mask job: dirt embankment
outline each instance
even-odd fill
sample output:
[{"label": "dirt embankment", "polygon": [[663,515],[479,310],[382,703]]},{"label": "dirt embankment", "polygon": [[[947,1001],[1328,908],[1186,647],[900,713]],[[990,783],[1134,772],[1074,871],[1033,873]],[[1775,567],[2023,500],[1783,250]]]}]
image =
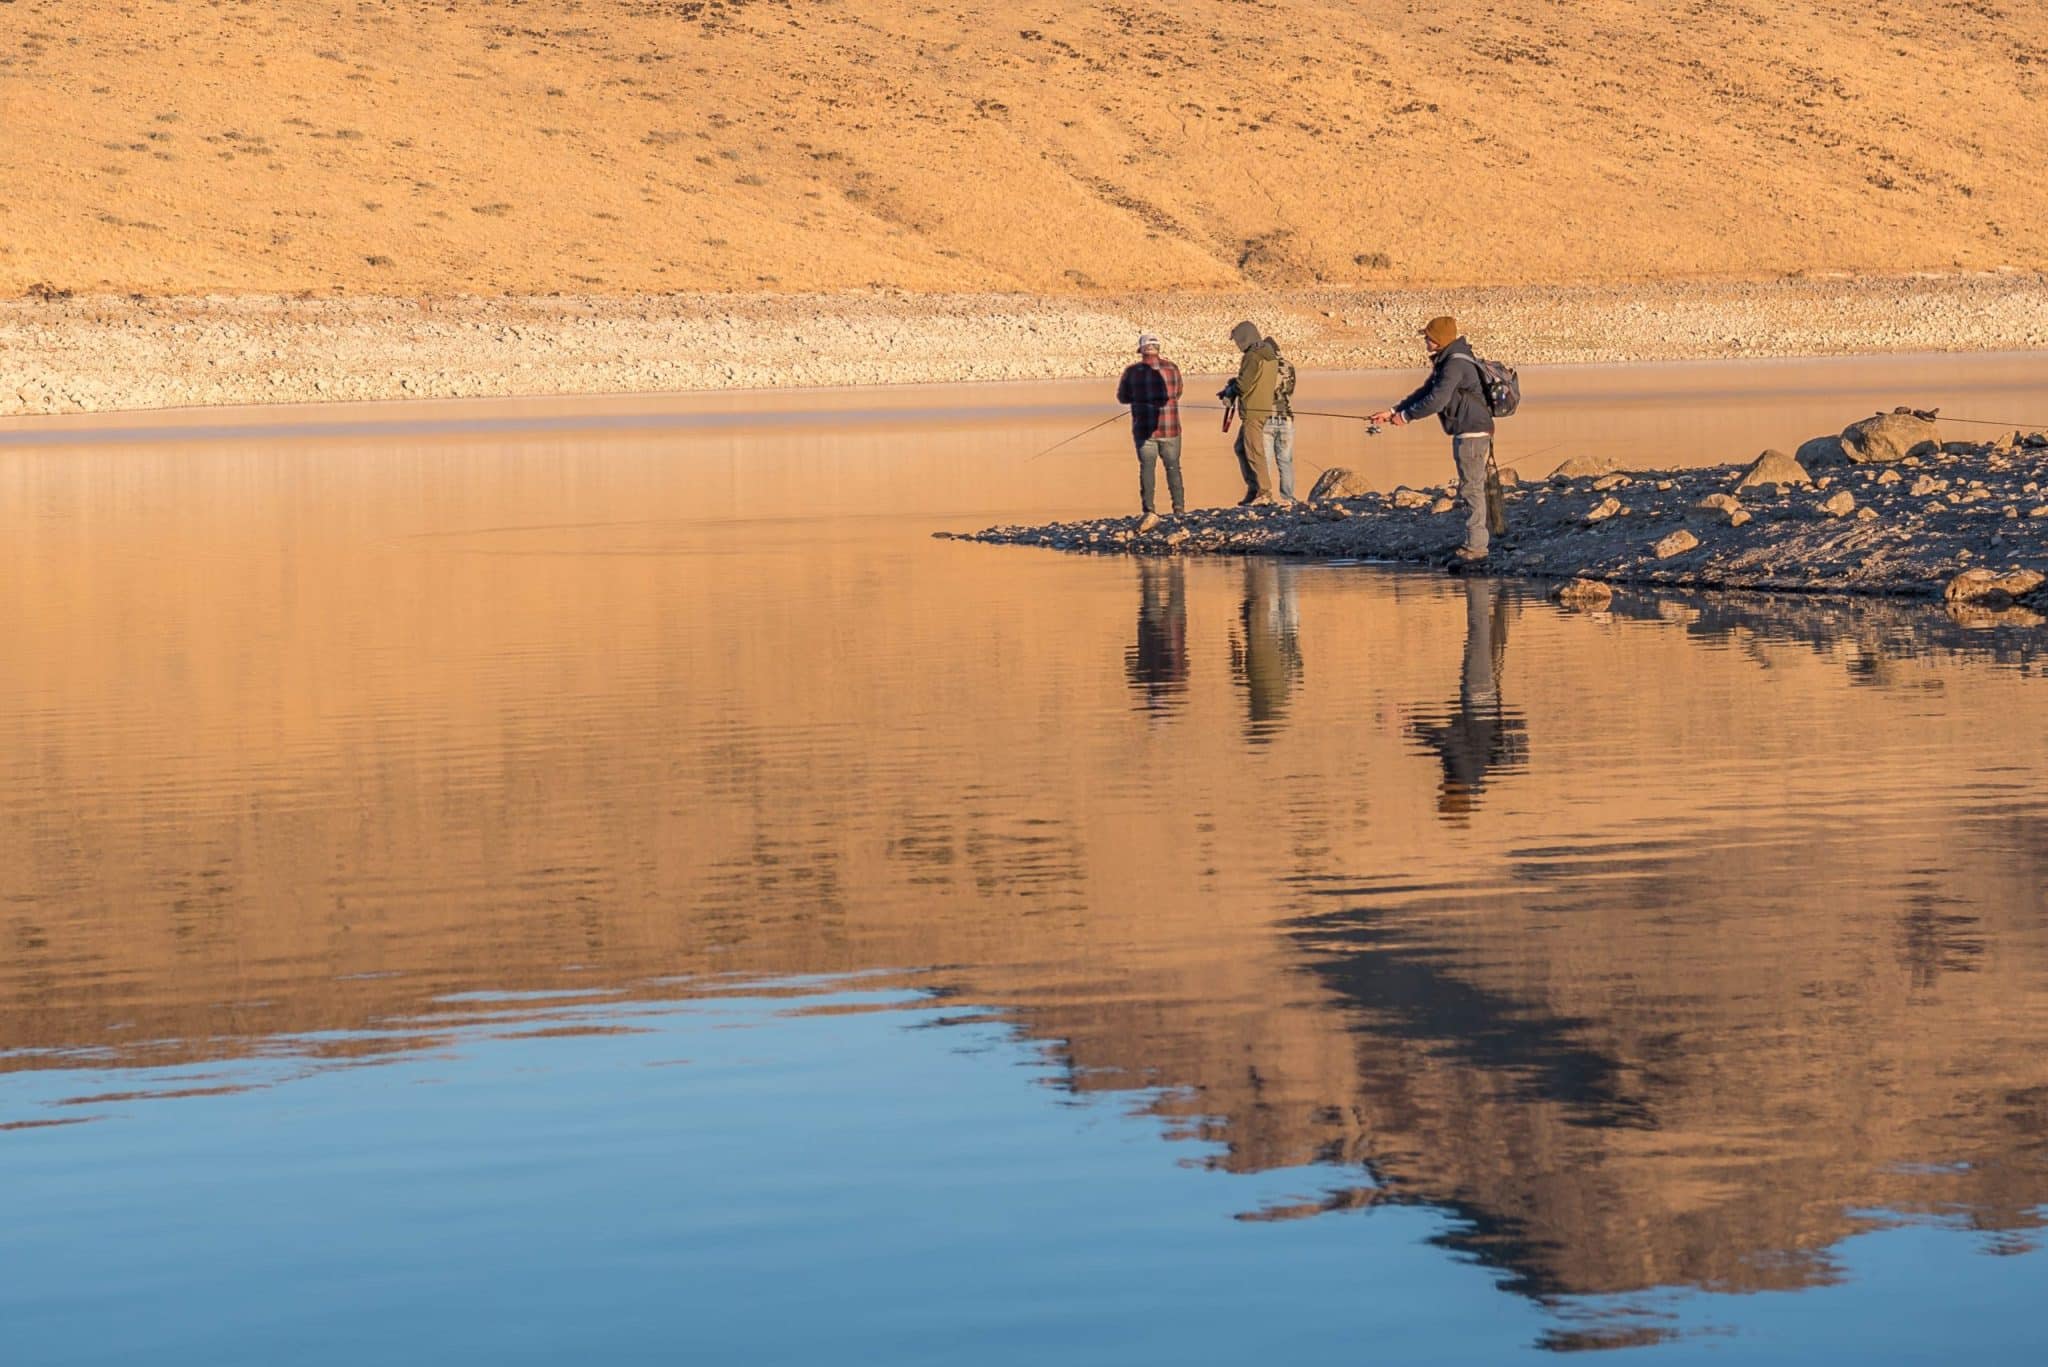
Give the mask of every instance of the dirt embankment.
[{"label": "dirt embankment", "polygon": [[296,0],[235,5],[12,0],[0,25],[0,298],[41,283],[85,293],[335,292],[400,296],[867,289],[1057,293],[1154,289],[1623,281],[2038,268],[2048,256],[2048,7],[2027,3],[1728,0],[1675,13],[1663,0],[1595,0],[1518,8],[1508,25],[1486,7],[1375,0],[1178,0],[1174,5],[798,0],[468,0],[458,5]]},{"label": "dirt embankment", "polygon": [[1065,378],[1116,374],[1140,328],[1158,332],[1189,371],[1235,368],[1227,332],[1240,318],[1254,318],[1308,370],[1414,365],[1417,322],[1440,311],[1457,312],[1482,350],[1523,364],[2048,347],[2048,277],[2024,276],[1698,286],[1673,285],[1378,292],[1311,290],[1052,298],[1012,295],[782,295],[447,299],[218,297],[188,301],[90,297],[0,301],[0,416],[238,404]]},{"label": "dirt embankment", "polygon": [[[1624,471],[1607,462],[1569,460],[1546,479],[1524,483],[1513,470],[1502,472],[1510,531],[1491,548],[1487,571],[1572,580],[1564,596],[1590,605],[1606,602],[1609,582],[1750,590],[1942,597],[1967,624],[2041,627],[2048,604],[2048,434],[2008,433],[1990,442],[1944,442],[1938,423],[1901,411],[1858,422],[1841,434],[1807,441],[1796,456],[1771,450],[1747,465],[1664,471]],[[1325,473],[1310,501],[1289,507],[1212,510],[1164,519],[1146,530],[1132,517],[1036,527],[997,527],[959,539],[1083,551],[1142,554],[1260,554],[1441,563],[1462,539],[1463,518],[1450,487],[1369,492],[1352,485],[1347,470]]]}]

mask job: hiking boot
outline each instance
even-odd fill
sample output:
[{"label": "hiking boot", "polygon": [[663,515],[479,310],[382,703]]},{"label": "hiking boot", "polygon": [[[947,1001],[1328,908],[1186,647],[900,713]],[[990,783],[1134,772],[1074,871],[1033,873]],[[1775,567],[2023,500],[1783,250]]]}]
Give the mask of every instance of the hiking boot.
[{"label": "hiking boot", "polygon": [[1155,512],[1147,511],[1138,522],[1136,530],[1140,533],[1149,533],[1160,525],[1161,519]]},{"label": "hiking boot", "polygon": [[1475,550],[1465,547],[1460,547],[1449,555],[1444,566],[1450,573],[1462,573],[1477,572],[1484,569],[1488,560],[1488,552]]}]

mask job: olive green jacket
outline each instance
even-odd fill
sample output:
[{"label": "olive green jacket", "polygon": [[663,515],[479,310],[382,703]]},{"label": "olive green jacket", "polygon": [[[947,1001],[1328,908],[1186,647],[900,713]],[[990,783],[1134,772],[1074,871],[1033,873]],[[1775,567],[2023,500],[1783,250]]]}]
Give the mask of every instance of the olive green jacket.
[{"label": "olive green jacket", "polygon": [[1245,351],[1237,379],[1240,409],[1248,429],[1274,415],[1276,404],[1276,391],[1280,373],[1278,352],[1271,340],[1262,340]]}]

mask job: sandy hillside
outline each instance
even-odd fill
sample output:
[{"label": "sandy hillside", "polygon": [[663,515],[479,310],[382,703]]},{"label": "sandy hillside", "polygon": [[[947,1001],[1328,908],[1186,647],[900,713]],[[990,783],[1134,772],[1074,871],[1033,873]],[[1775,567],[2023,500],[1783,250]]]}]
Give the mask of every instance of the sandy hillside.
[{"label": "sandy hillside", "polygon": [[1359,0],[920,5],[897,0],[379,0],[0,0],[0,297],[43,285],[85,293],[332,290],[385,293],[904,289],[1075,292],[1173,286],[1461,284],[2037,268],[2048,258],[2048,6],[2011,0],[1690,4],[1629,0],[1494,7]]}]

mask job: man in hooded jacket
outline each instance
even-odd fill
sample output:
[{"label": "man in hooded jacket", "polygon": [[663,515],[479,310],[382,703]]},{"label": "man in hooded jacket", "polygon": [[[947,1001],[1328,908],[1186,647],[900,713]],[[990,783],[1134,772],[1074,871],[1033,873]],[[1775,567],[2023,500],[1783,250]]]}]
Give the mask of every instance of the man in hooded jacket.
[{"label": "man in hooded jacket", "polygon": [[1277,478],[1269,428],[1276,412],[1276,392],[1280,377],[1279,351],[1254,323],[1247,321],[1239,323],[1229,335],[1243,356],[1239,373],[1218,396],[1226,400],[1237,399],[1243,422],[1236,453],[1248,488],[1241,504],[1276,501]]},{"label": "man in hooded jacket", "polygon": [[1468,564],[1484,560],[1490,544],[1485,488],[1495,426],[1477,361],[1453,318],[1439,315],[1421,330],[1432,368],[1429,380],[1395,407],[1374,413],[1370,421],[1397,426],[1434,414],[1451,439],[1458,478],[1457,503],[1465,518],[1464,542],[1455,554],[1458,562]]}]

